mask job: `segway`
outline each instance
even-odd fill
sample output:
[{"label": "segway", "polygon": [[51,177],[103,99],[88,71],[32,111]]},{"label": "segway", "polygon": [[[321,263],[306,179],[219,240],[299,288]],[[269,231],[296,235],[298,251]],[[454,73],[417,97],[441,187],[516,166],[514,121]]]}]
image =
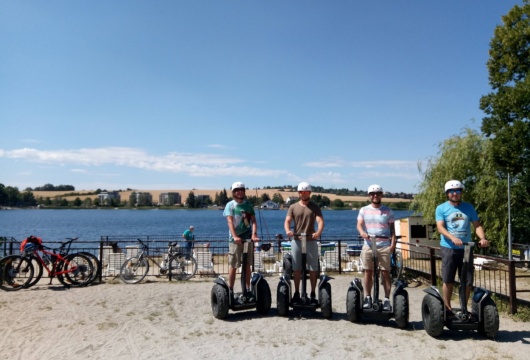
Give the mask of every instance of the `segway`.
[{"label": "segway", "polygon": [[348,320],[357,323],[362,321],[363,317],[375,319],[389,320],[393,318],[399,328],[405,329],[409,323],[409,302],[407,290],[405,290],[408,284],[398,277],[394,282],[394,290],[391,297],[391,310],[383,310],[383,302],[379,297],[379,280],[380,272],[378,264],[378,256],[376,238],[389,238],[387,237],[380,237],[370,236],[371,241],[373,268],[373,283],[372,306],[369,308],[364,308],[362,303],[365,296],[361,278],[356,278],[351,282],[347,291],[346,304],[346,311]]},{"label": "segway", "polygon": [[228,314],[229,308],[233,311],[239,311],[253,309],[255,308],[259,314],[266,315],[269,311],[271,307],[271,292],[268,284],[262,274],[254,272],[251,276],[251,285],[250,294],[246,292],[246,267],[248,260],[248,252],[252,252],[254,247],[252,241],[248,240],[243,240],[243,246],[241,280],[241,292],[230,294],[228,283],[223,277],[219,277],[214,280],[214,285],[211,292],[211,303],[213,315],[218,319],[224,319]]},{"label": "segway", "polygon": [[318,297],[316,302],[311,302],[310,298],[307,294],[307,281],[309,277],[309,272],[306,265],[307,261],[306,241],[306,234],[293,234],[301,237],[301,261],[302,265],[301,274],[301,282],[300,301],[293,303],[292,299],[293,291],[293,287],[291,283],[292,273],[292,256],[289,252],[284,254],[283,262],[284,272],[280,279],[277,289],[277,309],[280,316],[288,316],[290,308],[299,311],[315,311],[320,308],[323,317],[327,319],[332,318],[332,303],[331,286],[329,282],[332,278],[326,275],[320,275],[317,289],[318,291]]},{"label": "segway", "polygon": [[443,298],[438,289],[434,286],[423,290],[427,293],[424,297],[422,303],[422,318],[424,327],[427,333],[433,337],[437,337],[442,334],[444,326],[451,330],[474,330],[483,336],[490,338],[494,338],[498,331],[499,327],[499,317],[497,307],[491,296],[490,292],[482,288],[473,287],[472,306],[472,312],[468,312],[466,301],[466,294],[467,272],[469,266],[472,266],[473,250],[474,242],[464,243],[464,257],[461,272],[459,294],[460,309],[456,308],[453,309],[453,314],[445,310]]}]

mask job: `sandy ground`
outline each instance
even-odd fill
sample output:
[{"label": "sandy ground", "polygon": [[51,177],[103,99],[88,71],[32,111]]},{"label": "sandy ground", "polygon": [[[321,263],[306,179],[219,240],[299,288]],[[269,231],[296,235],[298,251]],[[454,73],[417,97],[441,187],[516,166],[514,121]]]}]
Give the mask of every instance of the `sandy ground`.
[{"label": "sandy ground", "polygon": [[501,313],[500,330],[495,340],[488,340],[473,332],[460,332],[445,330],[440,338],[433,339],[423,330],[420,309],[424,285],[412,285],[408,288],[410,303],[410,325],[406,330],[399,329],[393,321],[371,321],[355,324],[346,320],[345,301],[348,284],[352,276],[335,276],[331,282],[334,315],[331,320],[324,320],[318,311],[313,313],[291,312],[289,317],[278,317],[276,309],[276,296],[277,276],[267,278],[273,294],[272,308],[268,316],[259,316],[253,311],[231,312],[226,320],[218,320],[213,317],[210,304],[211,279],[199,278],[186,282],[153,281],[135,285],[126,285],[117,280],[84,288],[66,289],[58,285],[42,285],[16,292],[0,291],[0,346],[2,359],[63,359],[73,357],[87,359],[273,359],[281,358],[300,359],[528,359],[530,351],[530,327],[528,323],[515,322]]}]

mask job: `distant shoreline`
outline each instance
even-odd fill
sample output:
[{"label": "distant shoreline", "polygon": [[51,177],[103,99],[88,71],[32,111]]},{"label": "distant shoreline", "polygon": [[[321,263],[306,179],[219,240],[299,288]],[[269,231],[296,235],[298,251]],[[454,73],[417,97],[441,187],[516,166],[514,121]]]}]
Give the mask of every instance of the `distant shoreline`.
[{"label": "distant shoreline", "polygon": [[[122,199],[128,199],[132,192],[146,192],[152,195],[153,201],[158,200],[160,193],[175,192],[180,194],[183,201],[187,198],[188,194],[192,192],[196,195],[209,195],[212,200],[215,200],[215,196],[225,190],[230,197],[230,189],[211,190],[192,189],[176,190],[134,190],[118,191]],[[64,196],[65,200],[71,201],[78,197],[82,200],[87,197],[95,199],[98,195],[89,195],[83,196],[83,194],[93,194],[95,190],[77,190],[75,191],[32,191],[35,198],[41,197],[45,198],[48,197],[52,198],[58,196],[62,196],[66,194],[76,193],[77,195]],[[284,200],[288,197],[298,197],[297,191],[282,191],[278,189],[247,189],[247,196],[260,196],[267,193],[271,199],[275,193],[281,194]],[[345,202],[361,202],[369,200],[367,196],[348,196],[317,192],[313,192],[312,195],[319,195],[328,197],[331,201],[339,199]],[[411,202],[411,199],[383,197],[383,203],[402,202]]]}]

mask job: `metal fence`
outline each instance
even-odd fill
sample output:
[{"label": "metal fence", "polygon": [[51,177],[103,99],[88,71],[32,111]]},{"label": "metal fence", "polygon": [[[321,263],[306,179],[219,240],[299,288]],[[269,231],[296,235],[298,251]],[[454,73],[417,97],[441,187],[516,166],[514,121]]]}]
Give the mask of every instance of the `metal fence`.
[{"label": "metal fence", "polygon": [[[510,313],[516,313],[518,302],[530,306],[530,260],[513,260],[476,254],[474,254],[474,284],[488,290],[507,301]],[[109,268],[108,254],[123,254],[122,260],[131,255],[131,251],[138,248],[138,238],[147,244],[151,260],[158,262],[167,250],[169,243],[175,243],[179,246],[184,247],[185,240],[175,235],[151,235],[147,236],[101,236],[100,241],[78,241],[73,243],[71,251],[88,251],[98,257],[101,267],[100,282],[119,275],[119,268]],[[328,236],[321,238],[320,245],[322,270],[327,273],[336,273],[343,274],[362,271],[359,259],[361,242],[357,236]],[[407,274],[425,277],[434,286],[438,285],[441,272],[441,261],[438,248],[397,241],[402,254],[404,267]],[[194,250],[206,251],[212,254],[207,268],[202,269],[200,264],[196,278],[228,275],[228,242],[226,237],[205,237],[194,240]],[[253,270],[272,275],[279,275],[282,270],[282,257],[284,252],[290,251],[290,243],[279,234],[275,238],[260,241],[260,244],[271,243],[271,250],[254,252]],[[20,242],[11,237],[0,237],[0,255],[19,254]],[[147,276],[166,278],[155,265]],[[44,242],[47,247],[59,247],[61,242]]]}]

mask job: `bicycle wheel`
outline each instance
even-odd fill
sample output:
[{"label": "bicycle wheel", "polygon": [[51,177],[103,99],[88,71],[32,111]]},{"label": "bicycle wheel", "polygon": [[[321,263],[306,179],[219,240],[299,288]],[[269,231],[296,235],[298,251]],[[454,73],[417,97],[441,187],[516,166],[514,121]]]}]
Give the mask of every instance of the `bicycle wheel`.
[{"label": "bicycle wheel", "polygon": [[27,285],[28,288],[33,286],[38,283],[41,278],[42,278],[43,272],[43,266],[39,260],[34,256],[30,256],[31,262],[34,268],[34,272],[33,277],[29,283]]},{"label": "bicycle wheel", "polygon": [[197,270],[197,262],[195,258],[187,256],[183,254],[177,254],[169,259],[168,270],[168,274],[171,279],[182,280],[188,280],[194,276]]},{"label": "bicycle wheel", "polygon": [[89,285],[97,279],[101,273],[101,268],[100,263],[97,257],[93,254],[89,252],[82,251],[77,254],[80,254],[86,256],[91,262],[94,270],[93,271],[92,277],[87,281],[85,285]]},{"label": "bicycle wheel", "polygon": [[6,291],[15,291],[23,288],[27,288],[33,277],[34,272],[34,268],[31,262],[28,258],[17,255],[10,255],[0,259],[0,288]]},{"label": "bicycle wheel", "polygon": [[88,281],[93,278],[94,268],[91,261],[87,256],[77,253],[73,254],[70,254],[64,257],[64,260],[59,263],[57,267],[59,272],[63,272],[63,274],[57,276],[60,282],[65,286],[74,286],[78,287],[87,285]]},{"label": "bicycle wheel", "polygon": [[121,265],[119,276],[122,281],[127,284],[134,284],[138,283],[144,279],[147,274],[149,270],[149,264],[148,260],[144,257],[140,256],[136,256],[128,259]]}]

